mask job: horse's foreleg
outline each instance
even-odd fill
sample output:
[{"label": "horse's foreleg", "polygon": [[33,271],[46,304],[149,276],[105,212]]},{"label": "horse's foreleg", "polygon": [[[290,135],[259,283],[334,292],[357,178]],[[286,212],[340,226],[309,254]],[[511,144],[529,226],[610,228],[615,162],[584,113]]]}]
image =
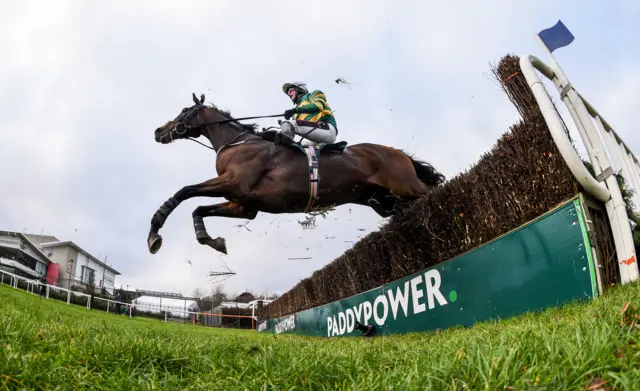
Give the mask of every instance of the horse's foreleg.
[{"label": "horse's foreleg", "polygon": [[218,204],[197,207],[192,213],[195,232],[197,240],[200,244],[207,245],[220,252],[227,254],[225,239],[220,237],[212,239],[207,232],[203,220],[204,217],[216,217],[239,218],[252,220],[257,216],[257,211],[240,204],[233,202],[227,202]]},{"label": "horse's foreleg", "polygon": [[159,250],[162,244],[162,238],[158,233],[166,221],[168,217],[177,207],[180,203],[188,199],[199,196],[216,197],[220,197],[225,196],[229,188],[229,182],[224,175],[198,184],[186,186],[178,191],[171,197],[156,211],[151,220],[151,225],[147,241],[150,252],[154,254]]}]

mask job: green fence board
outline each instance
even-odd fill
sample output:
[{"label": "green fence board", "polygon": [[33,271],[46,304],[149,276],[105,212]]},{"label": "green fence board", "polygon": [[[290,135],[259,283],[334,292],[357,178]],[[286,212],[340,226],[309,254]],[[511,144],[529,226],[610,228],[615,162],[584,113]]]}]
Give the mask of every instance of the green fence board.
[{"label": "green fence board", "polygon": [[598,293],[589,242],[579,196],[532,221],[499,238],[448,261],[366,292],[338,301],[283,317],[267,320],[259,325],[258,331],[274,333],[292,333],[302,335],[331,337],[361,335],[360,331],[354,329],[355,321],[375,326],[379,334],[397,334],[446,328],[459,325],[467,326],[479,321],[508,317],[525,312],[539,310],[576,300],[594,298]]}]

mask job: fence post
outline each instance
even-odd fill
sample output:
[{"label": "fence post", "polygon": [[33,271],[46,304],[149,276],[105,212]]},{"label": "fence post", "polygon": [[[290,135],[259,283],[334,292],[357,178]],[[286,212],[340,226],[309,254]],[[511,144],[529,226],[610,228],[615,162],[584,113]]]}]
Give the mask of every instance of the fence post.
[{"label": "fence post", "polygon": [[[624,201],[610,162],[598,137],[597,129],[588,115],[597,115],[601,121],[601,117],[593,107],[590,113],[586,102],[573,88],[559,68],[552,55],[550,56],[556,68],[550,68],[534,55],[525,55],[520,58],[520,68],[540,108],[554,140],[570,170],[585,190],[605,205],[610,227],[612,231],[622,285],[639,278],[639,273],[629,218]],[[589,172],[571,144],[561,123],[561,119],[535,70],[553,82],[572,117],[579,132],[594,169],[595,179]]]}]

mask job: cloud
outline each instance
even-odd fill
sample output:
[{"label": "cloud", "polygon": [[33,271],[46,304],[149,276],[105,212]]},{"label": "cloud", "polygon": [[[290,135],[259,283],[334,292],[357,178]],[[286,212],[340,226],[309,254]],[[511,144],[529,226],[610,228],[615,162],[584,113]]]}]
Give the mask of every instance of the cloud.
[{"label": "cloud", "polygon": [[[0,137],[0,163],[3,167],[0,219],[1,228],[52,234],[64,240],[73,240],[123,273],[115,282],[147,289],[174,291],[190,294],[195,287],[208,288],[208,271],[221,269],[221,255],[196,242],[191,217],[193,208],[220,200],[190,199],[178,207],[162,229],[164,244],[158,255],[149,254],[145,241],[152,213],[181,187],[215,177],[215,154],[189,140],[162,146],[153,141],[153,131],[191,103],[191,93],[205,93],[208,100],[240,117],[281,113],[291,105],[279,87],[286,80],[305,80],[310,87],[323,89],[336,113],[341,138],[351,143],[372,142],[396,146],[429,161],[449,177],[473,164],[518,117],[505,95],[484,75],[504,53],[539,52],[531,33],[554,24],[560,16],[577,37],[575,43],[558,54],[563,67],[592,103],[602,107],[606,117],[636,149],[640,149],[631,122],[638,103],[638,81],[633,72],[640,60],[632,51],[616,51],[613,62],[594,54],[589,42],[599,42],[604,51],[615,33],[622,38],[638,35],[631,23],[638,6],[618,4],[614,10],[589,4],[579,16],[570,5],[503,3],[440,4],[326,1],[320,4],[291,1],[240,3],[226,2],[113,1],[108,3],[30,2],[8,5],[0,17],[0,49],[5,55],[0,63],[0,114],[4,124]],[[319,221],[316,229],[303,231],[296,221],[303,216],[261,214],[245,228],[235,227],[246,221],[210,218],[204,219],[211,236],[225,236],[230,253],[222,258],[237,275],[224,282],[231,291],[283,292],[336,257],[383,221],[373,211],[359,206],[344,206]],[[591,28],[604,17],[609,19],[623,15],[606,36]],[[598,70],[620,72],[611,84]],[[340,76],[353,83],[350,88],[333,83]],[[276,119],[259,120],[261,127],[276,124]]]}]

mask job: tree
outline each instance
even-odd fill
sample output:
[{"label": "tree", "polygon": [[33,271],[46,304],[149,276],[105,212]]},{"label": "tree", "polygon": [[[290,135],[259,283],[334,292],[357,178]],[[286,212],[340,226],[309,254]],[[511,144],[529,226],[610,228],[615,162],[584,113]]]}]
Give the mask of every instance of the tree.
[{"label": "tree", "polygon": [[275,300],[280,296],[276,293],[270,293],[265,295],[267,299],[271,300]]},{"label": "tree", "polygon": [[202,299],[205,295],[204,291],[203,290],[199,288],[195,288],[192,293],[192,297],[196,298],[197,299]]},{"label": "tree", "polygon": [[[202,312],[208,311],[220,305],[223,301],[227,301],[229,296],[224,289],[224,285],[216,285],[211,288],[210,295],[206,296],[203,291],[199,289],[195,289],[193,293],[193,297],[198,298],[197,302],[199,307]],[[200,293],[200,295],[196,296],[196,293]]]},{"label": "tree", "polygon": [[224,285],[223,284],[220,284],[213,286],[211,290],[210,300],[212,304],[212,308],[218,306],[223,302],[228,300],[228,295],[225,291]]}]

